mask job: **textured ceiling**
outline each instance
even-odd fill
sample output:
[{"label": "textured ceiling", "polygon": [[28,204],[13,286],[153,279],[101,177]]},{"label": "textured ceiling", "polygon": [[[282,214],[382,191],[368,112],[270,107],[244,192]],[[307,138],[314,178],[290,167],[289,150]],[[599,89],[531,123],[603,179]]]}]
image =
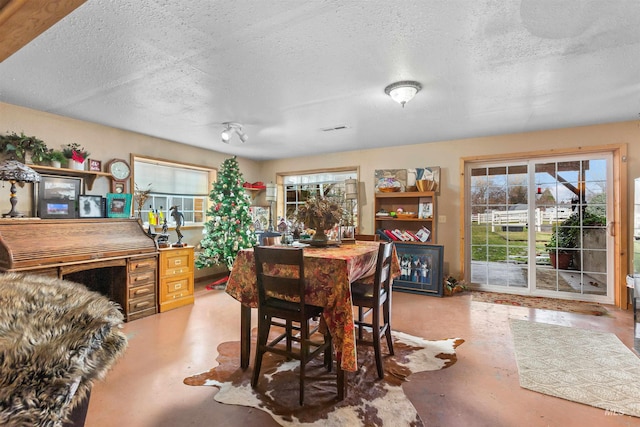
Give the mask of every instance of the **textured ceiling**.
[{"label": "textured ceiling", "polygon": [[[348,150],[419,143],[637,119],[640,111],[640,2],[607,0],[440,1],[430,0],[360,1],[282,0],[245,1],[90,0],[0,64],[0,101],[254,159],[279,158]],[[404,79],[418,80],[424,88],[404,109],[383,93],[386,85]],[[244,144],[236,137],[228,144],[221,143],[222,122],[241,122],[250,139]],[[322,129],[343,127],[347,129],[327,131]]]}]

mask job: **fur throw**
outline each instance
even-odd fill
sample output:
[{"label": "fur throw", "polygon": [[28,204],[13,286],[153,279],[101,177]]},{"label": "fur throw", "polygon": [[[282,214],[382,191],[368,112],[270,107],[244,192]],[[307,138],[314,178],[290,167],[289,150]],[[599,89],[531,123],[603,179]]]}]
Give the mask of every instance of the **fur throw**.
[{"label": "fur throw", "polygon": [[14,274],[0,274],[0,425],[21,426],[61,426],[74,407],[81,402],[91,388],[93,380],[103,378],[112,365],[125,351],[128,338],[119,330],[124,319],[117,305],[104,296],[88,290],[85,286],[68,281],[41,276]]}]

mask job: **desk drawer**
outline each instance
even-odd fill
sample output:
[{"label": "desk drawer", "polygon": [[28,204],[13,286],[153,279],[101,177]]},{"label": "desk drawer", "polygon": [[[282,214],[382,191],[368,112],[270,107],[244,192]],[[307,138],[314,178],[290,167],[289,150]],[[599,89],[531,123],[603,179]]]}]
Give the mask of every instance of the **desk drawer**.
[{"label": "desk drawer", "polygon": [[144,285],[129,288],[128,292],[129,300],[133,300],[133,299],[145,297],[151,295],[155,295],[155,283],[151,282]]},{"label": "desk drawer", "polygon": [[160,262],[160,276],[168,276],[182,274],[192,272],[194,268],[193,249],[176,249],[163,253]]},{"label": "desk drawer", "polygon": [[130,288],[144,285],[155,282],[156,274],[155,268],[154,270],[142,271],[135,273],[131,273],[129,276],[129,283],[128,285]]},{"label": "desk drawer", "polygon": [[152,269],[155,271],[157,263],[156,257],[150,257],[146,258],[133,259],[129,261],[129,272],[133,273],[134,272],[148,269]]},{"label": "desk drawer", "polygon": [[148,296],[134,299],[130,300],[128,305],[129,313],[132,313],[137,311],[146,310],[152,308],[155,310],[156,304],[155,294],[153,294]]},{"label": "desk drawer", "polygon": [[160,283],[160,293],[162,296],[162,301],[168,299],[180,297],[193,294],[192,284],[193,282],[191,274],[189,273],[171,277],[161,278]]}]

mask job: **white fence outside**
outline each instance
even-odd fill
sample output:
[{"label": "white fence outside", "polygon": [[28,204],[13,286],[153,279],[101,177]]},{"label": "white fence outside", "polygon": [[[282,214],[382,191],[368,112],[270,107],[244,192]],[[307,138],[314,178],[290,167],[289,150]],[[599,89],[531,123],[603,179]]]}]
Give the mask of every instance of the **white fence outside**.
[{"label": "white fence outside", "polygon": [[[472,221],[476,224],[491,224],[492,232],[496,232],[496,226],[502,229],[508,228],[514,230],[521,228],[528,227],[529,222],[528,220],[529,210],[513,210],[511,211],[494,211],[487,213],[472,215]],[[535,223],[536,231],[540,231],[543,224],[553,224],[568,218],[573,211],[569,208],[549,208],[543,211],[539,208],[535,208]]]}]

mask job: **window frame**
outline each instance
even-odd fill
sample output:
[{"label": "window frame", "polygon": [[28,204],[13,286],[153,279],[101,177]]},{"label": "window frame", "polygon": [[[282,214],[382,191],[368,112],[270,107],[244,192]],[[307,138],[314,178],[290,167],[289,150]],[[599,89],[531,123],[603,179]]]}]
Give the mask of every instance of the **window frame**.
[{"label": "window frame", "polygon": [[[338,192],[337,198],[339,197],[346,211],[348,208],[348,202],[345,198],[344,180],[351,178],[355,179],[359,182],[360,171],[358,166],[349,166],[347,167],[333,168],[293,171],[277,173],[277,177],[276,181],[278,189],[276,216],[281,217],[285,217],[289,221],[293,218],[289,216],[289,206],[294,206],[302,204],[306,201],[298,198],[294,201],[285,200],[287,191],[296,191],[290,187],[296,186],[301,187],[305,186],[314,187],[323,195],[331,193],[331,189],[327,190],[324,186],[329,185],[338,184],[342,190]],[[296,183],[287,183],[287,178],[294,177],[307,177],[320,174],[347,175],[343,180],[320,180],[312,182]],[[359,214],[358,193],[358,197],[352,201],[353,224],[358,230]],[[295,210],[290,212],[292,216]],[[277,217],[273,221],[277,223]]]},{"label": "window frame", "polygon": [[[153,192],[153,186],[151,182],[151,191],[147,200],[139,214],[145,227],[149,226],[148,215],[151,210],[147,207],[150,203],[158,212],[162,206],[162,216],[167,220],[168,226],[175,227],[175,222],[171,217],[169,209],[172,205],[177,204],[184,216],[185,221],[182,228],[195,227],[203,227],[207,220],[207,212],[210,206],[209,194],[213,183],[217,178],[217,169],[215,168],[176,161],[135,154],[131,154],[130,159],[132,167],[131,183],[132,187],[132,193],[135,193],[136,177],[138,174],[136,170],[136,162],[160,165],[171,168],[191,170],[207,173],[207,194],[179,192],[175,193],[161,192]],[[135,215],[138,215],[137,206],[134,201],[133,211]],[[145,190],[148,185],[139,185],[139,190]],[[185,199],[189,199],[186,203],[185,204]],[[176,199],[180,200],[178,204]],[[201,218],[201,221],[195,220]]]}]

